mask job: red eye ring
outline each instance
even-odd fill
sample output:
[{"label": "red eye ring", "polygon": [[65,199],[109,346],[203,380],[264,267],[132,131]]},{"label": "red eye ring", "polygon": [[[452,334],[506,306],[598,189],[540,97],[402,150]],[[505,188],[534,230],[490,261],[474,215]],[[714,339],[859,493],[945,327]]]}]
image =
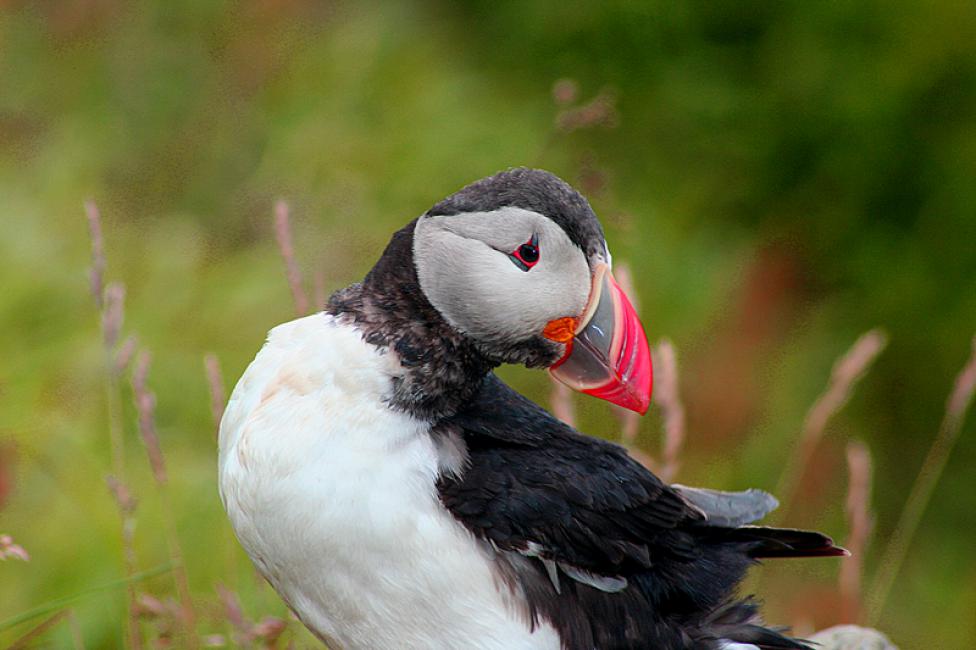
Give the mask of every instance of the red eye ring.
[{"label": "red eye ring", "polygon": [[509,254],[510,258],[517,267],[524,271],[528,271],[537,264],[540,258],[540,254],[537,235],[533,233],[532,237]]}]

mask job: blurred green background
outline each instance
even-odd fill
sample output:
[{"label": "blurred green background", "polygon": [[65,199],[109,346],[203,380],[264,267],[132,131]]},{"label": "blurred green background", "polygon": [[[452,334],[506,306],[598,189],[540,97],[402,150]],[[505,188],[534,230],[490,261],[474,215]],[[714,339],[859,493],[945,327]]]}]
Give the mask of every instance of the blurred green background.
[{"label": "blurred green background", "polygon": [[[83,202],[93,198],[103,215],[109,278],[127,288],[124,332],[154,355],[148,383],[158,398],[156,420],[170,475],[169,493],[202,635],[229,633],[214,585],[233,589],[250,619],[286,613],[273,592],[262,586],[230,533],[216,490],[214,430],[202,357],[215,352],[229,390],[272,326],[295,315],[271,228],[274,201],[289,200],[301,270],[330,291],[363,277],[392,231],[471,179],[517,164],[546,167],[584,190],[603,220],[615,259],[629,261],[650,338],[669,337],[678,349],[689,426],[678,481],[720,488],[776,487],[809,407],[824,389],[833,363],[862,332],[879,325],[890,334],[889,346],[827,429],[785,523],[822,528],[844,541],[845,443],[861,438],[873,452],[876,525],[865,561],[870,579],[938,426],[954,378],[968,356],[976,319],[976,4],[961,1],[593,3],[218,1],[0,1],[0,529],[29,551],[31,562],[0,561],[0,621],[123,576],[118,513],[104,483],[110,467],[105,369],[97,312],[88,289],[90,246]],[[976,418],[969,418],[878,623],[903,648],[965,648],[976,640]],[[750,584],[766,601],[766,619],[811,630],[839,621],[836,561],[780,562]],[[140,442],[127,374],[122,376],[127,484],[138,500],[134,545],[138,569],[168,561],[162,505]],[[86,648],[119,647],[126,615],[124,589],[89,594],[70,605]],[[620,428],[605,404],[578,400],[581,429],[615,439]],[[545,374],[506,368],[503,376],[536,400],[548,399]],[[643,451],[658,453],[662,425],[653,410],[637,437]],[[63,623],[31,642],[43,647],[71,647],[70,626]],[[176,594],[169,574],[139,583],[136,589],[163,599]],[[44,619],[0,630],[3,646]],[[284,638],[310,644],[293,622]],[[147,619],[146,636],[164,623]]]}]

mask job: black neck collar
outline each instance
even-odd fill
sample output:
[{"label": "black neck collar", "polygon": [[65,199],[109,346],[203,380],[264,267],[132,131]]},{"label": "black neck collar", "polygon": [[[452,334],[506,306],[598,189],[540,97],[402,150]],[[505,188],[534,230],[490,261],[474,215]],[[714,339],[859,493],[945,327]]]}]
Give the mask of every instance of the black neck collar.
[{"label": "black neck collar", "polygon": [[404,370],[403,374],[394,378],[393,407],[426,420],[436,421],[453,415],[474,396],[486,375],[498,364],[485,357],[472,342],[451,327],[430,303],[421,290],[417,277],[413,255],[413,239],[415,220],[394,234],[384,253],[362,282],[338,291],[331,296],[326,311],[334,315],[350,317],[362,333],[365,341],[396,354]]}]

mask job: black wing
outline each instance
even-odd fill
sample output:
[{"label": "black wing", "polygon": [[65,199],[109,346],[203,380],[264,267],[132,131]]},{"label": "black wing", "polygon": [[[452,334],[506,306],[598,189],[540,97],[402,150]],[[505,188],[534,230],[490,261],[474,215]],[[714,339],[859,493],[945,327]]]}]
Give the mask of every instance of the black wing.
[{"label": "black wing", "polygon": [[450,422],[462,431],[470,463],[460,478],[445,476],[439,486],[442,501],[468,528],[500,549],[532,553],[591,572],[612,576],[650,568],[652,550],[678,556],[687,560],[697,555],[693,538],[680,532],[681,526],[704,521],[705,515],[633,459],[620,446],[580,434],[512,390],[492,375],[472,405]]},{"label": "black wing", "polygon": [[760,491],[730,494],[668,486],[616,445],[580,434],[490,375],[469,407],[442,424],[445,432],[462,436],[468,459],[463,471],[441,475],[438,485],[441,501],[476,536],[496,548],[503,571],[527,597],[533,620],[543,615],[559,629],[566,648],[707,648],[720,647],[711,629],[722,628],[724,639],[732,633],[719,620],[742,619],[741,629],[768,634],[769,647],[806,647],[755,624],[755,607],[747,602],[727,604],[735,587],[752,561],[772,547],[779,554],[833,554],[830,539],[818,534],[792,530],[781,542],[778,529],[727,527],[763,516],[776,502]]}]

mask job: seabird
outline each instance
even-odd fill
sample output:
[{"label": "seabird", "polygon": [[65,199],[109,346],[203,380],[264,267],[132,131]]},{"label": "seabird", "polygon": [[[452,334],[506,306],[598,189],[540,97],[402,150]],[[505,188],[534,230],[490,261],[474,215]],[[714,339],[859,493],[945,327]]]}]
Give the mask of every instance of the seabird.
[{"label": "seabird", "polygon": [[586,200],[568,184],[544,170],[512,169],[465,186],[398,231],[364,281],[335,292],[323,312],[276,326],[234,389],[220,427],[219,492],[237,537],[258,569],[306,626],[334,650],[536,650],[809,648],[760,622],[756,602],[736,596],[736,588],[748,568],[762,558],[845,555],[827,536],[814,532],[754,526],[777,502],[761,490],[730,493],[665,484],[618,445],[579,433],[503,383],[492,371],[506,362],[545,369],[572,388],[641,413],[648,409],[653,374],[647,340],[636,312],[612,275],[611,258],[600,223]]}]

